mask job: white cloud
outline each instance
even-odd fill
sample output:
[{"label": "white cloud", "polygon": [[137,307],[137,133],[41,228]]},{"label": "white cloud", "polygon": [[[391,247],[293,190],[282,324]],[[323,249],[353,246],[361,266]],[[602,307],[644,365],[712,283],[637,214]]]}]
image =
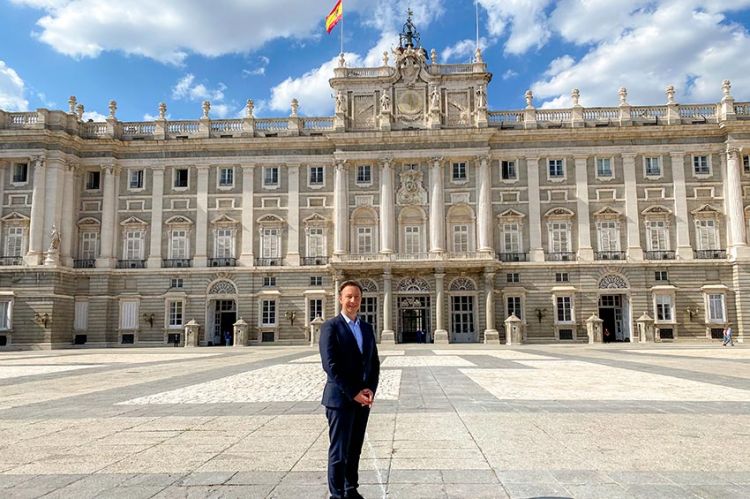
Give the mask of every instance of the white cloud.
[{"label": "white cloud", "polygon": [[519,75],[518,74],[517,72],[511,69],[508,69],[503,73],[502,78],[504,80],[508,80],[512,78],[514,78]]},{"label": "white cloud", "polygon": [[0,60],[0,109],[8,111],[28,111],[28,102],[24,97],[25,84],[16,71],[6,65],[4,61]]},{"label": "white cloud", "polygon": [[104,115],[95,111],[91,111],[87,112],[84,112],[82,118],[84,122],[90,121],[99,122],[105,122],[107,117]]},{"label": "white cloud", "polygon": [[487,28],[491,37],[499,37],[505,34],[508,27],[510,32],[504,48],[506,54],[521,55],[532,48],[537,49],[545,45],[551,35],[547,22],[545,11],[551,0],[477,0],[488,15]]},{"label": "white cloud", "polygon": [[179,80],[172,90],[172,98],[176,100],[186,100],[199,101],[206,100],[218,102],[224,100],[224,91],[227,87],[223,83],[219,83],[217,89],[208,89],[203,83],[194,84],[195,76],[189,73]]},{"label": "white cloud", "polygon": [[252,76],[261,76],[265,75],[266,68],[270,62],[270,58],[261,55],[258,59],[259,63],[254,69],[243,69],[242,72],[243,77]]},{"label": "white cloud", "polygon": [[[442,62],[445,63],[450,62],[451,60],[468,63],[473,61],[476,49],[476,39],[466,39],[460,41],[453,45],[445,48],[442,52],[440,57]],[[482,36],[479,40],[480,49],[484,52],[488,46],[493,44],[497,41],[494,39],[489,41]]]}]

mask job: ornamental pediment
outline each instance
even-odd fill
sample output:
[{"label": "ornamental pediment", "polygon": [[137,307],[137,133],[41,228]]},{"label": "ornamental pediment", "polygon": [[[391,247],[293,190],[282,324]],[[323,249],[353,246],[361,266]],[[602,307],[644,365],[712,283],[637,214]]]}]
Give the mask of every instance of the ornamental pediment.
[{"label": "ornamental pediment", "polygon": [[575,216],[574,212],[566,208],[554,208],[545,213],[545,218],[571,218]]},{"label": "ornamental pediment", "polygon": [[497,218],[502,219],[521,219],[525,217],[526,216],[522,213],[516,210],[512,209],[509,209],[497,215]]},{"label": "ornamental pediment", "polygon": [[237,225],[239,222],[225,214],[224,213],[210,222],[214,225]]},{"label": "ornamental pediment", "polygon": [[77,225],[80,227],[83,226],[100,226],[101,224],[99,220],[95,218],[91,217],[85,217],[78,221]]},{"label": "ornamental pediment", "polygon": [[272,214],[268,214],[261,217],[257,219],[257,224],[265,226],[274,226],[274,225],[278,226],[284,224],[284,220],[280,217]]},{"label": "ornamental pediment", "polygon": [[30,218],[17,212],[13,212],[5,216],[0,219],[2,222],[9,223],[30,223]]},{"label": "ornamental pediment", "polygon": [[170,218],[163,223],[166,225],[191,225],[194,223],[189,218],[182,216],[177,215],[179,216],[174,216]]},{"label": "ornamental pediment", "polygon": [[667,208],[663,206],[655,205],[657,206],[652,206],[645,209],[640,213],[643,215],[653,215],[664,216],[669,215],[673,212]]},{"label": "ornamental pediment", "polygon": [[123,226],[128,226],[139,225],[144,226],[148,225],[148,223],[142,220],[137,217],[132,216],[128,218],[119,223]]},{"label": "ornamental pediment", "polygon": [[717,216],[721,214],[720,210],[710,205],[706,204],[690,212],[695,216],[708,216],[713,217]]},{"label": "ornamental pediment", "polygon": [[615,209],[607,206],[599,210],[594,213],[594,216],[600,218],[618,218],[622,216],[622,213]]},{"label": "ornamental pediment", "polygon": [[325,217],[317,213],[315,213],[302,220],[305,225],[312,225],[317,226],[326,225],[328,221]]}]

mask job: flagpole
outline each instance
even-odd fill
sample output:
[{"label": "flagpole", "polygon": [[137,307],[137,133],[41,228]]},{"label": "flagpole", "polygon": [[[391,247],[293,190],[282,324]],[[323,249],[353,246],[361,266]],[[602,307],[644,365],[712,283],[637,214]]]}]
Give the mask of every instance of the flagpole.
[{"label": "flagpole", "polygon": [[340,42],[340,53],[342,57],[344,53],[343,41],[344,33],[344,26],[343,5],[343,0],[342,0],[341,5],[342,16],[341,19]]}]

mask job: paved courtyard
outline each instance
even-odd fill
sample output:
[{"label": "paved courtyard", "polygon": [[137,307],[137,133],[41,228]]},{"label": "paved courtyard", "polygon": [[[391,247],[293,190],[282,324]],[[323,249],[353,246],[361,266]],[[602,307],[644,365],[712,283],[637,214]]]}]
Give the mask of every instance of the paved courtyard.
[{"label": "paved courtyard", "polygon": [[[504,347],[419,345],[381,349],[382,377],[363,452],[361,493],[367,498],[594,497],[750,497],[750,348],[714,345],[572,345]],[[185,350],[176,348],[0,352],[0,498],[110,498],[235,497],[326,498],[327,425],[319,401],[324,378],[315,349],[300,347],[253,347],[238,349],[217,347]]]}]

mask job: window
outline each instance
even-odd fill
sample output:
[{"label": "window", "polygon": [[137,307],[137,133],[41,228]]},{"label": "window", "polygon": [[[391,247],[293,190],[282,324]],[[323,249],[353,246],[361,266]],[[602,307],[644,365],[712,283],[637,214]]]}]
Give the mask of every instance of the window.
[{"label": "window", "polygon": [[515,161],[501,161],[501,174],[502,180],[516,180],[517,178],[516,164]]},{"label": "window", "polygon": [[89,260],[94,259],[98,256],[98,232],[82,232],[80,236],[80,258]]},{"label": "window", "polygon": [[708,322],[725,322],[724,294],[708,294],[707,298],[708,302]]},{"label": "window", "polygon": [[74,331],[86,331],[88,328],[88,301],[84,300],[76,300],[74,307]]},{"label": "window", "polygon": [[548,159],[548,174],[549,178],[564,178],[565,176],[564,165],[564,161],[561,159]]},{"label": "window", "polygon": [[324,229],[320,227],[309,227],[307,235],[307,257],[318,257],[326,255]]},{"label": "window", "polygon": [[15,163],[13,166],[12,183],[26,183],[28,180],[28,163]]},{"label": "window", "polygon": [[469,333],[474,333],[474,321],[473,298],[472,296],[451,296],[452,331],[454,334]]},{"label": "window", "polygon": [[565,272],[559,272],[555,274],[555,281],[558,282],[569,282],[569,273]]},{"label": "window", "polygon": [[217,228],[215,232],[215,241],[214,252],[215,258],[234,258],[234,230],[230,228]]},{"label": "window", "polygon": [[12,314],[12,301],[9,299],[0,300],[0,330],[10,330],[12,327],[12,320],[11,322]]},{"label": "window", "polygon": [[469,252],[469,227],[466,225],[453,225],[453,252]]},{"label": "window", "polygon": [[15,257],[22,256],[23,252],[24,234],[24,228],[19,226],[9,226],[6,230],[5,251],[4,255],[9,257],[13,256]]},{"label": "window", "polygon": [[597,177],[608,178],[613,177],[613,174],[611,162],[611,158],[596,158],[596,173]]},{"label": "window", "polygon": [[649,251],[665,251],[669,250],[669,236],[667,223],[664,221],[651,221],[647,223],[647,238],[649,247]]},{"label": "window", "polygon": [[695,175],[710,175],[710,168],[708,160],[708,157],[704,155],[698,156],[693,156],[693,167]]},{"label": "window", "polygon": [[88,171],[86,178],[86,190],[96,190],[100,189],[100,171]]},{"label": "window", "polygon": [[373,245],[372,228],[368,227],[357,227],[357,254],[371,254],[373,251]]},{"label": "window", "polygon": [[656,177],[661,176],[661,172],[660,157],[644,157],[645,175],[648,176],[654,176]]},{"label": "window", "polygon": [[362,321],[369,323],[372,326],[374,331],[378,331],[377,324],[377,297],[371,296],[363,296],[362,299],[359,313]]},{"label": "window", "polygon": [[262,258],[279,258],[281,253],[280,242],[280,229],[278,228],[266,227],[262,229],[261,246],[261,252]]},{"label": "window", "polygon": [[174,174],[174,182],[173,184],[174,188],[187,188],[189,184],[189,169],[175,169]]},{"label": "window", "polygon": [[234,168],[230,167],[223,167],[219,169],[219,187],[233,187],[234,183]]},{"label": "window", "polygon": [[462,162],[452,163],[452,181],[466,181],[467,179],[466,163]]},{"label": "window", "polygon": [[407,254],[415,254],[421,252],[421,245],[420,226],[405,226],[404,252]]},{"label": "window", "polygon": [[506,276],[506,282],[511,283],[516,283],[520,282],[520,274],[518,273],[507,273]]},{"label": "window", "polygon": [[619,223],[615,221],[603,221],[597,223],[598,246],[600,252],[616,252],[620,251],[620,238]]},{"label": "window", "polygon": [[309,185],[314,185],[319,186],[324,184],[324,170],[322,166],[309,166]]},{"label": "window", "polygon": [[143,240],[144,232],[141,230],[126,230],[124,236],[124,242],[123,246],[124,252],[124,260],[143,260],[144,248]]},{"label": "window", "polygon": [[358,165],[357,169],[356,184],[371,184],[372,180],[371,171],[371,165]]},{"label": "window", "polygon": [[310,299],[308,303],[308,317],[310,321],[311,321],[318,317],[323,318],[323,299]]},{"label": "window", "polygon": [[668,281],[668,272],[666,271],[656,271],[655,274],[655,281],[664,281],[664,282]]},{"label": "window", "polygon": [[173,328],[177,328],[182,327],[183,323],[183,319],[184,307],[183,301],[179,300],[171,300],[167,302],[167,313],[168,327]]},{"label": "window", "polygon": [[261,305],[261,326],[276,326],[276,300],[262,300]]},{"label": "window", "polygon": [[170,288],[183,288],[184,282],[183,283],[183,278],[171,278],[170,283]]},{"label": "window", "polygon": [[549,225],[549,247],[551,253],[563,253],[570,252],[570,225],[566,222],[551,222]]},{"label": "window", "polygon": [[124,330],[133,330],[138,329],[139,300],[127,300],[120,302],[120,320],[119,329]]},{"label": "window", "polygon": [[279,184],[279,171],[278,167],[264,167],[263,184],[266,187],[277,187]]},{"label": "window", "polygon": [[506,313],[506,317],[510,317],[511,314],[515,314],[519,319],[523,319],[523,315],[520,296],[509,296],[506,300],[506,305],[507,309]]},{"label": "window", "polygon": [[750,174],[750,155],[744,155],[743,158],[743,167],[744,173],[749,174]]},{"label": "window", "polygon": [[144,187],[144,170],[129,170],[129,189],[133,190],[140,189]]},{"label": "window", "polygon": [[715,220],[711,219],[695,220],[696,228],[696,244],[697,250],[712,250],[719,249],[719,240],[718,228]]},{"label": "window", "polygon": [[266,276],[264,277],[263,278],[263,287],[275,287],[276,285],[276,277],[274,276]]},{"label": "window", "polygon": [[518,253],[522,252],[520,228],[518,223],[504,223],[502,226],[502,238],[503,252],[508,253]]},{"label": "window", "polygon": [[321,276],[311,276],[310,279],[310,286],[322,286],[323,284],[323,277]]},{"label": "window", "polygon": [[185,259],[189,258],[188,253],[188,233],[186,229],[174,229],[171,231],[170,242],[170,259]]},{"label": "window", "polygon": [[654,299],[655,301],[656,312],[655,315],[657,321],[663,321],[667,322],[672,321],[673,314],[672,313],[672,297],[669,295],[656,295]]},{"label": "window", "polygon": [[557,322],[572,322],[572,300],[570,296],[560,296],[556,298],[556,314]]}]

